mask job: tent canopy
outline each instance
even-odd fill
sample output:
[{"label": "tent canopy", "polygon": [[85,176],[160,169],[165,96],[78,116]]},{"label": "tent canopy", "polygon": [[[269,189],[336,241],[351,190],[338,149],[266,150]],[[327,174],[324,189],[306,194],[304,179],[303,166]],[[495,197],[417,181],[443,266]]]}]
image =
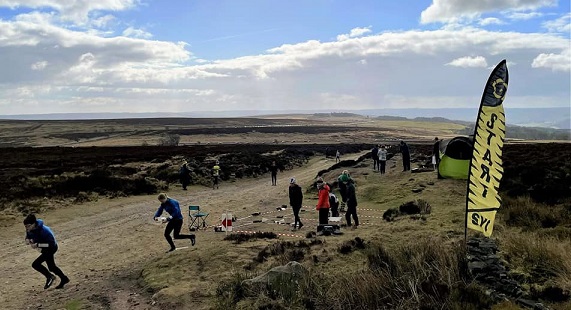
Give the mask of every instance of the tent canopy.
[{"label": "tent canopy", "polygon": [[438,168],[439,175],[445,178],[462,179],[468,179],[469,165],[473,149],[473,139],[461,136],[450,139],[440,141],[440,161]]}]

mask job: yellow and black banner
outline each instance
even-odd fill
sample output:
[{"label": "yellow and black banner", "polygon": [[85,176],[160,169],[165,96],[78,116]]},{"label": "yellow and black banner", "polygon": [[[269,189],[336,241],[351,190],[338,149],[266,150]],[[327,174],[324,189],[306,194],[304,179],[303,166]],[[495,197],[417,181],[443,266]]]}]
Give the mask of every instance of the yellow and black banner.
[{"label": "yellow and black banner", "polygon": [[505,59],[495,67],[490,76],[484,90],[474,132],[474,147],[470,165],[468,181],[466,208],[466,227],[481,232],[489,238],[493,230],[496,212],[500,208],[501,202],[498,192],[503,173],[502,160],[502,153],[505,137],[506,128],[503,102],[507,91],[509,75]]}]

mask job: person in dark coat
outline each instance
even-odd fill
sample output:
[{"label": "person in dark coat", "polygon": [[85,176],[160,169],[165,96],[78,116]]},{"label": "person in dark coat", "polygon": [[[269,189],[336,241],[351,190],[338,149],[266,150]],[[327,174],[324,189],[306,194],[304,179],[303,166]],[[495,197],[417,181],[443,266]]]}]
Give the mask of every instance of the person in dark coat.
[{"label": "person in dark coat", "polygon": [[400,151],[402,155],[403,165],[403,171],[409,171],[410,169],[410,153],[408,145],[403,141],[400,141]]},{"label": "person in dark coat", "polygon": [[357,214],[357,203],[355,186],[353,180],[349,178],[344,178],[342,182],[346,183],[347,189],[347,211],[345,215],[348,227],[352,227],[351,218],[352,216],[354,223],[353,229],[359,227],[359,222]]},{"label": "person in dark coat", "polygon": [[183,190],[187,190],[187,186],[190,184],[191,180],[191,172],[188,166],[187,162],[184,162],[180,169],[180,181],[182,185]]},{"label": "person in dark coat", "polygon": [[290,180],[289,191],[289,195],[290,205],[292,208],[294,216],[294,229],[302,229],[303,225],[299,217],[299,213],[302,206],[303,200],[303,195],[301,187],[296,183],[296,180],[293,176]]},{"label": "person in dark coat", "polygon": [[[58,249],[58,245],[52,230],[40,219],[36,219],[35,214],[30,214],[24,219],[23,223],[26,229],[26,241],[33,249],[41,249],[41,255],[33,262],[32,267],[46,277],[46,281],[44,289],[48,289],[52,285],[56,278],[52,273],[52,272],[60,278],[60,282],[56,288],[57,289],[63,289],[65,284],[69,283],[70,280],[56,264],[54,256]],[[45,261],[47,265],[47,269],[43,264]]]},{"label": "person in dark coat", "polygon": [[338,176],[337,182],[339,189],[339,190],[341,197],[341,211],[342,213],[345,209],[347,198],[347,191],[346,184],[341,181],[342,177],[345,175],[350,178],[348,170],[343,170],[342,174]]},{"label": "person in dark coat", "polygon": [[269,169],[271,173],[272,186],[276,186],[277,184],[277,176],[278,166],[277,166],[275,161],[273,161],[272,164]]},{"label": "person in dark coat", "polygon": [[379,165],[378,158],[378,146],[375,146],[371,151],[371,156],[373,160],[373,170],[377,170]]}]

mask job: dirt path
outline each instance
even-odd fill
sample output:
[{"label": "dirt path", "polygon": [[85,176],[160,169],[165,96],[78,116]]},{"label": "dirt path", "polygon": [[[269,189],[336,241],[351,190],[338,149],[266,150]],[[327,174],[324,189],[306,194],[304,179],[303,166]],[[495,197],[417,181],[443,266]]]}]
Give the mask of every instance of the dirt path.
[{"label": "dirt path", "polygon": [[[158,205],[155,195],[101,201],[74,206],[60,210],[54,210],[40,216],[55,232],[60,246],[55,262],[71,277],[71,283],[63,290],[43,290],[43,277],[31,268],[32,261],[38,256],[37,252],[24,245],[24,229],[20,222],[0,230],[0,275],[0,309],[72,309],[81,302],[85,309],[154,309],[148,297],[141,293],[136,283],[138,275],[146,262],[162,257],[168,246],[162,235],[164,227],[153,224],[152,217]],[[294,175],[301,184],[309,184],[318,171],[334,164],[334,159],[317,158],[310,161],[306,166],[278,174],[278,186],[271,186],[269,175],[254,179],[241,180],[234,183],[223,183],[218,191],[196,186],[185,192],[176,187],[169,194],[181,202],[181,207],[196,203],[204,210],[210,212],[209,224],[214,224],[221,213],[228,209],[238,216],[248,215],[253,212],[275,210],[276,206],[288,203],[287,194],[289,178]],[[215,241],[221,237],[213,233],[198,231],[197,236],[197,246],[190,251],[206,247],[216,247]],[[174,241],[181,247],[190,245],[184,240]],[[185,221],[183,232],[187,231],[188,217],[184,209]],[[285,231],[284,225],[272,225]]]}]

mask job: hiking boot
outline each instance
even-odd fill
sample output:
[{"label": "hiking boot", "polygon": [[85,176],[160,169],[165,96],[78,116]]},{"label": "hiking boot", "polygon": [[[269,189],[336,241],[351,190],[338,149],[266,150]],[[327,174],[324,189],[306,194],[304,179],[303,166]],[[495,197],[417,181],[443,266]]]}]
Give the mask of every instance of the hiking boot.
[{"label": "hiking boot", "polygon": [[70,281],[68,277],[67,276],[63,276],[65,277],[62,277],[59,284],[54,288],[57,289],[63,289],[65,284],[69,283]]},{"label": "hiking boot", "polygon": [[166,253],[172,252],[176,250],[176,249],[177,248],[173,247],[169,249]]},{"label": "hiking boot", "polygon": [[46,279],[46,283],[45,284],[44,289],[48,289],[53,283],[56,278],[54,277],[56,276],[51,275],[50,277]]},{"label": "hiking boot", "polygon": [[300,229],[304,226],[300,221],[298,228],[299,229]]},{"label": "hiking boot", "polygon": [[195,236],[193,233],[191,236],[190,234],[191,245],[194,246],[195,246],[196,240]]}]

